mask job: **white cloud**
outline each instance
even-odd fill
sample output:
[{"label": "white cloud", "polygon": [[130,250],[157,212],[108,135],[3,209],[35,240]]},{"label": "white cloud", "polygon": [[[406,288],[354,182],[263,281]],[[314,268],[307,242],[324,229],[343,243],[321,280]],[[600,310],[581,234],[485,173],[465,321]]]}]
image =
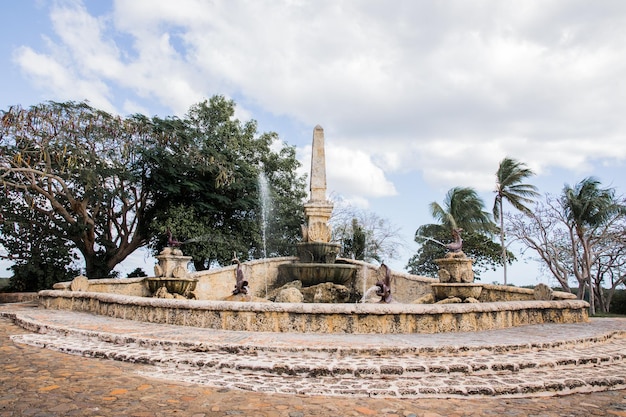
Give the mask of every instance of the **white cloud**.
[{"label": "white cloud", "polygon": [[35,83],[41,88],[47,90],[54,100],[87,100],[95,107],[108,111],[114,111],[114,107],[109,99],[110,92],[106,83],[98,79],[81,79],[69,68],[56,60],[52,57],[40,54],[27,47],[22,47],[15,51],[14,59]]},{"label": "white cloud", "polygon": [[[373,162],[369,154],[360,149],[351,149],[326,140],[325,147],[327,182],[327,198],[332,195],[358,207],[368,207],[368,199],[392,196],[397,193],[394,184],[387,179],[383,170]],[[307,146],[299,151],[299,160],[304,161],[300,173],[310,173],[311,146]]]},{"label": "white cloud", "polygon": [[470,185],[483,190],[491,189],[498,162],[507,155],[527,163],[540,174],[558,166],[577,172],[589,172],[597,161],[626,160],[624,105],[626,98],[624,43],[626,38],[626,2],[608,2],[603,7],[578,1],[479,2],[451,1],[445,4],[401,1],[390,7],[382,2],[290,1],[275,2],[243,1],[222,2],[151,0],[115,1],[110,15],[92,16],[81,2],[55,3],[50,13],[58,39],[43,52],[21,47],[16,54],[20,68],[58,98],[90,99],[96,107],[148,108],[151,99],[181,115],[189,105],[213,94],[244,98],[240,114],[254,117],[254,108],[288,117],[307,127],[320,123],[342,141],[327,151],[337,172],[331,172],[339,193],[348,190],[364,199],[392,194],[395,188],[386,178],[390,173],[417,171],[434,186]]}]

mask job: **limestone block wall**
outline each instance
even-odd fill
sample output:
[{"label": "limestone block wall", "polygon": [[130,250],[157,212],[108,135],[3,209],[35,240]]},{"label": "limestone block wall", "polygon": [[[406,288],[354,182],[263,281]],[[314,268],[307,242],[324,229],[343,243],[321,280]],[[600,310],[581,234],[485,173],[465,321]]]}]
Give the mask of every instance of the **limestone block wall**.
[{"label": "limestone block wall", "polygon": [[[191,276],[198,279],[196,286],[195,293],[198,299],[203,300],[220,300],[231,295],[236,283],[235,272],[236,274],[236,265],[233,265],[225,267],[211,270],[201,271],[191,274]],[[297,261],[297,257],[281,257],[253,261],[242,263],[241,267],[245,277],[249,284],[249,294],[258,297],[265,298],[266,292],[266,287],[269,289],[273,288],[278,276],[278,266],[284,263]]]},{"label": "limestone block wall", "polygon": [[[392,300],[402,303],[409,303],[431,291],[430,284],[440,282],[436,279],[409,274],[392,270],[391,274]],[[364,262],[355,260],[342,259],[340,261],[358,266],[355,286],[355,290],[361,295],[378,281],[384,279],[381,272],[379,272],[379,266]]]},{"label": "limestone block wall", "polygon": [[[114,278],[112,279],[92,279],[88,280],[88,287],[85,291],[89,292],[112,293],[116,294],[143,297],[150,296],[147,285],[144,280],[144,278]],[[61,282],[53,285],[54,290],[70,291],[71,282]]]},{"label": "limestone block wall", "polygon": [[[278,268],[280,264],[298,262],[298,257],[282,257],[263,260],[258,260],[242,263],[242,269],[245,277],[249,283],[250,295],[263,298],[266,296],[266,288],[270,290],[275,288],[278,275]],[[205,300],[220,300],[230,296],[234,287],[236,266],[232,265],[217,269],[197,272],[191,275],[199,279],[195,292],[198,299]],[[408,303],[431,291],[430,284],[439,281],[435,279],[398,272],[392,270],[392,295],[395,302]],[[357,269],[354,290],[361,295],[379,280],[383,278],[378,271],[379,266],[360,261],[339,258],[337,261],[342,263],[356,265]]]},{"label": "limestone block wall", "polygon": [[519,301],[469,304],[420,305],[394,304],[313,304],[268,303],[162,299],[90,292],[45,290],[39,293],[39,303],[43,308],[85,311],[106,316],[150,322],[229,330],[254,331],[331,333],[431,333],[496,329],[532,324],[549,323],[574,323],[587,321],[588,303],[578,300],[548,301]]},{"label": "limestone block wall", "polygon": [[[485,302],[512,301],[519,301],[536,300],[532,289],[490,284],[482,284],[483,289],[478,301]],[[553,300],[576,300],[576,295],[570,293],[559,291],[553,291]]]}]

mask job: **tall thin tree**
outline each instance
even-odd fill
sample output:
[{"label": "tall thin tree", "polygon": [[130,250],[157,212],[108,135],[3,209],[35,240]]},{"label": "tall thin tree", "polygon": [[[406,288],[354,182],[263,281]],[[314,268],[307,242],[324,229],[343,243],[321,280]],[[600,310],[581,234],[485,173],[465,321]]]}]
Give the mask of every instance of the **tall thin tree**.
[{"label": "tall thin tree", "polygon": [[[615,196],[615,190],[611,188],[601,189],[599,180],[593,177],[588,177],[572,187],[566,184],[563,189],[561,200],[568,220],[572,222],[582,248],[582,266],[589,289],[590,314],[595,314],[595,293],[591,275],[592,261],[592,246],[590,241],[593,237],[593,229],[604,224],[617,212],[622,212],[626,209],[618,203]],[[585,291],[581,287],[580,291]]]},{"label": "tall thin tree", "polygon": [[503,268],[504,285],[507,285],[507,259],[506,238],[504,226],[504,215],[503,202],[506,201],[522,213],[529,214],[531,210],[525,205],[534,202],[534,198],[539,195],[535,186],[522,182],[527,178],[535,175],[531,169],[527,168],[525,164],[506,156],[500,163],[496,175],[496,194],[493,209],[493,216],[495,221],[499,223],[500,241],[502,248],[502,253],[501,257]]}]

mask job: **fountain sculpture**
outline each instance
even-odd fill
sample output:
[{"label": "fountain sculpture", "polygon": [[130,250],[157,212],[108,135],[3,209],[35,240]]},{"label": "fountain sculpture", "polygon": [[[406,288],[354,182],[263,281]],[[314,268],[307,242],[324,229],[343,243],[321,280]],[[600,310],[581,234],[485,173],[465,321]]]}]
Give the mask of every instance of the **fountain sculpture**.
[{"label": "fountain sculpture", "polygon": [[[155,276],[146,279],[150,293],[156,297],[167,298],[179,296],[186,298],[195,298],[193,294],[198,279],[189,276],[187,266],[193,257],[183,255],[182,251],[176,247],[168,246],[157,256],[158,264],[154,267]],[[169,241],[172,240],[170,235]]]},{"label": "fountain sculpture", "polygon": [[458,228],[452,228],[453,242],[446,245],[444,245],[448,251],[445,257],[435,260],[439,268],[438,274],[440,283],[432,284],[433,291],[435,299],[440,302],[445,301],[470,302],[477,301],[482,291],[482,285],[478,284],[474,284],[474,273],[472,269],[472,259],[468,258],[462,250],[463,243],[461,235],[462,229]]},{"label": "fountain sculpture", "polygon": [[[53,289],[39,292],[39,303],[44,308],[73,310],[143,321],[228,330],[317,333],[430,333],[485,330],[540,323],[573,323],[586,321],[588,304],[571,294],[555,291],[549,294],[529,289],[473,283],[472,260],[466,257],[462,250],[461,230],[454,230],[454,242],[447,246],[448,254],[439,261],[439,280],[396,272],[384,265],[377,267],[361,261],[337,258],[339,245],[331,241],[331,231],[328,223],[333,207],[326,199],[326,186],[323,129],[318,126],[314,128],[309,201],[304,206],[306,218],[302,242],[297,245],[298,257],[271,258],[241,263],[235,259],[232,266],[189,274],[185,268],[190,258],[183,255],[173,239],[159,257],[153,278],[95,279],[76,278],[76,282],[56,283]],[[329,288],[352,295],[351,302],[323,303],[314,295],[310,303],[303,302],[302,294],[320,293]],[[175,284],[186,284],[187,288],[166,290],[188,296],[193,295],[196,299],[163,299],[153,297],[154,292]],[[300,294],[301,298],[276,298],[277,302],[269,302],[267,289],[278,290],[286,284],[293,285],[292,292]],[[375,293],[381,299],[377,302],[357,303],[355,287],[363,288],[363,298]],[[467,302],[424,304],[415,304],[415,300],[433,296],[441,302],[453,299]],[[300,293],[294,283],[301,283]],[[235,276],[235,290],[231,287]]]},{"label": "fountain sculpture", "polygon": [[310,200],[303,205],[307,224],[302,226],[302,242],[297,243],[298,262],[284,264],[279,267],[278,283],[284,284],[294,281],[300,281],[303,287],[311,287],[316,285],[329,283],[353,288],[357,266],[337,262],[337,258],[340,248],[340,244],[331,242],[331,229],[328,222],[332,214],[333,204],[326,199],[326,179],[324,141],[324,131],[319,125],[314,128],[312,151],[310,187]]},{"label": "fountain sculpture", "polygon": [[381,264],[381,268],[384,272],[384,279],[376,282],[377,290],[375,294],[381,297],[380,303],[389,303],[392,301],[391,290],[391,272],[388,266],[384,262]]}]

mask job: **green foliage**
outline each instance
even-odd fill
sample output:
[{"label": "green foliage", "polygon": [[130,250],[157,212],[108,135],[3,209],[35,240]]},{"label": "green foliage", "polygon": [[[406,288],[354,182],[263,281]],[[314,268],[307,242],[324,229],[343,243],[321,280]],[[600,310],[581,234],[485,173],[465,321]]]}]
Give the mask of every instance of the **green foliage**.
[{"label": "green foliage", "polygon": [[[0,197],[0,203],[3,209],[0,225],[0,244],[6,249],[14,263],[9,269],[13,272],[7,291],[28,292],[51,288],[53,284],[57,282],[70,280],[80,273],[79,269],[71,267],[76,257],[72,253],[72,249],[68,241],[64,240],[57,234],[47,234],[46,218],[37,212],[26,211],[27,218],[22,217],[21,213],[24,209],[20,204],[20,200],[14,197],[13,193],[8,192]],[[49,229],[55,226],[48,224]]]},{"label": "green foliage", "polygon": [[590,314],[596,314],[596,300],[600,295],[600,282],[594,282],[593,277],[594,260],[596,249],[600,244],[599,236],[605,233],[605,227],[626,214],[626,207],[615,198],[615,190],[611,188],[604,189],[600,187],[600,181],[592,177],[583,180],[573,187],[565,185],[560,200],[566,218],[575,232],[578,239],[574,246],[580,245],[580,254],[576,256],[574,266],[580,283],[585,282],[592,293],[590,297]]},{"label": "green foliage", "polygon": [[506,201],[519,211],[526,214],[530,214],[530,209],[526,206],[533,203],[535,198],[539,195],[535,186],[529,184],[523,183],[524,180],[534,175],[533,171],[525,166],[525,164],[508,157],[506,157],[500,163],[496,175],[496,195],[492,212],[495,221],[502,220],[503,214],[503,202]]},{"label": "green foliage", "polygon": [[474,189],[467,187],[455,187],[448,191],[445,197],[443,205],[440,205],[436,202],[431,202],[430,207],[432,216],[450,231],[456,228],[462,228],[467,232],[485,232],[492,233],[495,229],[489,215],[484,209],[484,202],[478,195]]},{"label": "green foliage", "polygon": [[528,168],[522,163],[507,157],[500,162],[496,175],[496,194],[492,213],[495,221],[499,221],[499,226],[500,244],[502,248],[501,258],[502,258],[504,285],[507,285],[507,265],[508,261],[507,257],[505,228],[504,221],[504,209],[503,205],[505,200],[515,208],[515,209],[527,215],[531,214],[530,209],[525,205],[534,202],[534,198],[539,195],[535,186],[523,183],[526,178],[534,175],[534,172]]},{"label": "green foliage", "polygon": [[[416,233],[415,241],[421,244],[416,254],[409,259],[406,268],[409,273],[437,278],[438,274],[438,267],[434,259],[443,258],[446,254],[447,250],[440,244],[428,239],[434,239],[444,244],[452,242],[452,235],[447,227],[435,224],[421,226]],[[476,232],[463,234],[463,250],[466,255],[474,260],[473,267],[476,280],[480,280],[481,273],[495,269],[501,265],[501,246],[493,241],[490,236]],[[509,263],[516,260],[515,255],[509,252],[508,257]]]},{"label": "green foliage", "polygon": [[92,277],[107,277],[113,267],[146,242],[144,215],[152,202],[148,190],[143,188],[143,167],[137,157],[146,136],[152,132],[143,119],[133,117],[124,119],[93,108],[84,103],[61,103],[49,102],[26,109],[16,106],[2,112],[2,124],[0,128],[0,178],[3,192],[11,195],[19,209],[15,221],[19,223],[37,222],[42,233],[53,236],[64,242],[69,241],[83,255],[87,276]]},{"label": "green foliage", "polygon": [[345,236],[342,240],[342,246],[341,257],[359,260],[365,260],[366,250],[366,232],[363,227],[356,218],[353,218],[349,233],[352,234]]},{"label": "green foliage", "polygon": [[142,270],[144,269],[137,267],[139,268],[137,268],[129,273],[128,273],[127,277],[130,278],[141,277],[145,277],[149,276]]},{"label": "green foliage", "polygon": [[619,211],[624,212],[624,207],[618,204],[615,195],[615,190],[611,188],[604,189],[600,188],[601,183],[598,179],[590,177],[583,180],[573,187],[566,185],[563,189],[561,200],[566,216],[575,226],[575,229],[582,239],[586,228],[592,228],[604,224]]},{"label": "green foliage", "polygon": [[616,290],[613,295],[610,307],[610,311],[615,314],[619,314],[626,315],[626,290]]},{"label": "green foliage", "polygon": [[[490,269],[495,270],[497,266],[502,264],[500,257],[502,246],[492,241],[491,234],[495,229],[495,225],[491,221],[489,215],[484,209],[484,203],[472,188],[456,187],[447,192],[443,205],[433,202],[430,206],[433,217],[440,223],[423,225],[416,232],[415,241],[422,245],[416,254],[409,261],[406,267],[409,272],[426,276],[436,277],[438,268],[434,260],[445,256],[446,250],[442,245],[433,241],[438,241],[443,244],[451,242],[453,228],[462,228],[463,246],[463,252],[474,260],[473,267],[476,279],[480,279],[480,273]],[[516,259],[512,253],[507,252],[511,257],[509,261]]]},{"label": "green foliage", "polygon": [[[32,225],[43,236],[50,237],[48,249],[67,247],[78,251],[84,260],[86,275],[91,278],[113,276],[112,269],[135,250],[150,242],[155,249],[164,246],[164,232],[168,227],[179,237],[197,239],[185,249],[192,256],[201,270],[214,262],[227,262],[235,251],[243,259],[260,254],[260,232],[257,176],[262,168],[270,180],[275,201],[273,241],[288,244],[296,241],[303,218],[301,202],[305,195],[304,180],[294,173],[298,166],[294,149],[284,146],[279,151],[273,151],[276,134],[270,133],[258,135],[255,121],[242,123],[234,118],[234,103],[217,96],[191,107],[186,118],[148,118],[139,114],[123,118],[95,109],[84,103],[45,103],[26,109],[17,106],[1,113],[0,138],[0,186],[6,198],[2,202],[2,214],[10,207],[14,216],[3,220],[2,238],[6,241],[18,239],[21,229],[15,225]],[[47,266],[32,257],[29,273]],[[285,253],[287,247],[276,244],[273,250],[278,254]],[[6,247],[14,259],[27,259],[14,253],[17,249]],[[61,254],[56,254],[60,264],[69,264]]]},{"label": "green foliage", "polygon": [[304,180],[294,174],[299,164],[295,157],[295,149],[283,146],[277,153],[271,149],[277,135],[272,133],[258,135],[255,121],[243,123],[234,118],[234,103],[219,96],[193,106],[184,120],[157,121],[166,137],[177,138],[172,142],[152,147],[145,154],[153,166],[148,181],[149,186],[157,192],[158,204],[151,230],[154,236],[151,245],[157,252],[165,245],[165,230],[170,230],[177,239],[185,242],[183,249],[186,254],[192,256],[195,268],[200,271],[213,265],[229,263],[235,252],[241,260],[261,257],[263,250],[261,231],[261,205],[258,179],[262,169],[270,182],[273,205],[270,217],[271,222],[267,239],[268,255],[282,255],[292,250],[303,220],[301,201],[305,195]]}]

